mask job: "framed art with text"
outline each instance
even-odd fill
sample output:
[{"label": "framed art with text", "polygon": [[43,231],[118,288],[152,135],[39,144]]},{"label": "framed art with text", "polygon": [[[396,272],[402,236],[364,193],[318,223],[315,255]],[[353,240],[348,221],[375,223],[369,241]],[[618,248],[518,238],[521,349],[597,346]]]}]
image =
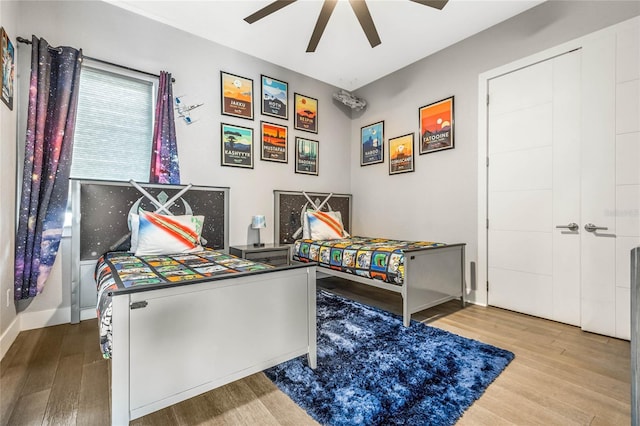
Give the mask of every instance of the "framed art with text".
[{"label": "framed art with text", "polygon": [[318,133],[318,100],[314,98],[296,93],[294,95],[294,106],[295,110],[294,127],[296,129],[314,133]]},{"label": "framed art with text", "polygon": [[389,145],[388,149],[389,153],[389,173],[390,175],[414,171],[414,133],[409,134],[389,139]]},{"label": "framed art with text", "polygon": [[261,121],[261,160],[270,161],[285,163],[289,162],[287,154],[288,148],[288,128],[287,126]]},{"label": "framed art with text", "polygon": [[253,80],[243,77],[221,71],[222,112],[222,114],[253,120]]},{"label": "framed art with text", "polygon": [[432,152],[454,148],[454,98],[453,96],[419,108],[419,120],[420,132],[419,153],[420,155]]},{"label": "framed art with text", "polygon": [[262,75],[261,80],[262,107],[261,111],[263,115],[271,116],[283,119],[288,119],[288,83],[269,77]]},{"label": "framed art with text", "polygon": [[0,70],[2,85],[1,96],[2,100],[8,107],[11,111],[13,109],[14,87],[14,64],[15,56],[14,47],[7,34],[4,28],[0,28],[1,47]]},{"label": "framed art with text", "polygon": [[249,168],[253,168],[253,129],[229,124],[221,123],[221,140],[222,144],[221,149],[221,166],[227,166]]},{"label": "framed art with text", "polygon": [[295,172],[303,174],[318,175],[318,148],[319,144],[318,141],[306,139],[300,137],[296,137]]},{"label": "framed art with text", "polygon": [[384,162],[384,121],[378,122],[361,128],[361,166],[369,165]]}]

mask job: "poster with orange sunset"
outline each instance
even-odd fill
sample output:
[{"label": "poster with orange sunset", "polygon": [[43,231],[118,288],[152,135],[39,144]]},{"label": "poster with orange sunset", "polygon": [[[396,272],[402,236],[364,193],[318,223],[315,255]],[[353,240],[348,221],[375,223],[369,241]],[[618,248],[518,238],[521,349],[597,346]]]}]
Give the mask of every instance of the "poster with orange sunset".
[{"label": "poster with orange sunset", "polygon": [[318,100],[307,96],[295,93],[295,116],[294,129],[315,133],[318,133],[318,125],[317,118]]},{"label": "poster with orange sunset", "polygon": [[253,80],[224,72],[221,71],[222,103],[222,114],[244,118],[253,119]]},{"label": "poster with orange sunset", "polygon": [[261,124],[262,146],[262,154],[261,158],[262,160],[286,163],[288,162],[287,151],[287,138],[288,130],[287,126],[279,125],[262,121]]},{"label": "poster with orange sunset", "polygon": [[413,151],[414,139],[414,133],[409,134],[389,139],[389,175],[414,171],[414,155]]},{"label": "poster with orange sunset", "polygon": [[453,148],[454,146],[453,130],[454,116],[453,112],[454,104],[454,96],[446,99],[424,106],[419,109],[420,132],[420,154]]}]

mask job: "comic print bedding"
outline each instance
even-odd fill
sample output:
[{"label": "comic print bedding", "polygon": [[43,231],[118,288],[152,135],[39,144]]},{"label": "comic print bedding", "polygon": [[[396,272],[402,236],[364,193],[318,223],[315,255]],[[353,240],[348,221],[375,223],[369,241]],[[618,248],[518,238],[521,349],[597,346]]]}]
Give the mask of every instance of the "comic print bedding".
[{"label": "comic print bedding", "polygon": [[243,272],[256,271],[273,268],[272,266],[243,259],[222,252],[209,249],[196,252],[170,255],[155,255],[135,256],[129,252],[110,252],[102,256],[96,266],[95,276],[98,289],[98,295],[97,314],[99,319],[100,335],[100,345],[104,358],[110,358],[112,345],[112,292],[117,290],[134,286],[154,285],[181,282],[188,282],[193,283],[205,281],[215,276]]},{"label": "comic print bedding", "polygon": [[403,241],[378,238],[353,237],[344,239],[324,240],[301,239],[294,242],[293,259],[302,262],[318,262],[319,266],[374,279],[378,279],[388,283],[402,285],[404,276],[404,252],[408,250],[439,246],[444,246],[444,243],[413,241]]}]

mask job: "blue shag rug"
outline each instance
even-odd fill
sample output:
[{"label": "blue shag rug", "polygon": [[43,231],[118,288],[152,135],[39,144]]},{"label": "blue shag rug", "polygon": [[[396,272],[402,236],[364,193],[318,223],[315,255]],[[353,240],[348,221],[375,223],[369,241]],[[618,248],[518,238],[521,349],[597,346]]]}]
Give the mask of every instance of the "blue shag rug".
[{"label": "blue shag rug", "polygon": [[332,426],[345,425],[452,425],[514,358],[511,352],[413,321],[408,329],[403,326],[401,317],[379,309],[361,304],[319,289],[317,296],[317,344],[318,366],[316,370],[309,369],[306,355],[265,370],[266,375],[285,393],[319,423]]}]

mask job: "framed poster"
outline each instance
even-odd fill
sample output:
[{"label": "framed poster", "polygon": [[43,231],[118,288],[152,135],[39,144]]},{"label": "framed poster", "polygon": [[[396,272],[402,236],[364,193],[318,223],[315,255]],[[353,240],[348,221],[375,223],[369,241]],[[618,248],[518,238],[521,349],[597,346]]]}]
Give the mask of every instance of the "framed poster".
[{"label": "framed poster", "polygon": [[318,133],[318,119],[317,115],[318,109],[318,100],[301,94],[295,93],[294,100],[295,115],[294,124],[294,129],[301,130],[313,133]]},{"label": "framed poster", "polygon": [[383,162],[384,160],[383,154],[384,148],[384,120],[361,128],[361,166],[369,165]]},{"label": "framed poster", "polygon": [[454,148],[454,97],[452,97],[424,106],[419,109],[420,140],[419,152],[420,155],[432,152]]},{"label": "framed poster", "polygon": [[318,141],[306,139],[300,137],[296,137],[295,172],[303,174],[318,175],[318,148],[319,144]]},{"label": "framed poster", "polygon": [[1,48],[0,69],[2,84],[1,99],[8,107],[11,111],[13,109],[14,87],[14,62],[15,56],[14,47],[3,27],[0,30]]},{"label": "framed poster", "polygon": [[288,128],[287,126],[261,121],[261,159],[267,161],[271,161],[284,163],[288,163]]},{"label": "framed poster", "polygon": [[262,105],[261,114],[284,119],[288,119],[288,83],[263,75],[261,77],[261,85]]},{"label": "framed poster", "polygon": [[253,80],[243,77],[221,71],[222,112],[222,114],[253,120]]},{"label": "framed poster", "polygon": [[228,166],[248,168],[253,168],[253,129],[229,124],[221,123],[221,166]]},{"label": "framed poster", "polygon": [[389,139],[389,173],[390,175],[414,171],[414,133],[409,134]]}]

